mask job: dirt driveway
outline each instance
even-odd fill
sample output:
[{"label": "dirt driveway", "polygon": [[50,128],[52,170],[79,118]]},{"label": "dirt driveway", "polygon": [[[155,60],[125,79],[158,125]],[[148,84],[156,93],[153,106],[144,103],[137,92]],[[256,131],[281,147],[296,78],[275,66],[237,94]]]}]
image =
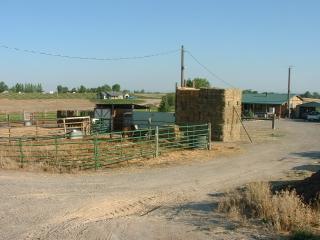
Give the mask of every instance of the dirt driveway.
[{"label": "dirt driveway", "polygon": [[235,229],[226,224],[225,220],[213,214],[212,197],[222,191],[251,181],[264,180],[277,180],[287,175],[288,171],[296,169],[302,170],[312,166],[319,166],[315,163],[320,161],[320,123],[314,123],[296,122],[283,120],[277,125],[284,134],[275,140],[251,144],[245,143],[241,144],[242,152],[237,155],[217,157],[211,160],[164,167],[124,169],[92,173],[54,175],[56,174],[0,170],[0,239],[137,239],[141,240],[158,239],[269,239],[257,230],[253,229]]}]

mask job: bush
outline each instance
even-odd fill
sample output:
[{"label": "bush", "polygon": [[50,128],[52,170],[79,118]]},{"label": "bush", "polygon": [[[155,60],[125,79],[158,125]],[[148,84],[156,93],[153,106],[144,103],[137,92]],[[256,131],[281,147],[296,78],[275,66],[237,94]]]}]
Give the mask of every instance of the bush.
[{"label": "bush", "polygon": [[240,218],[258,218],[270,225],[276,230],[281,231],[292,231],[306,229],[319,225],[320,217],[319,212],[313,209],[308,205],[305,204],[295,191],[283,191],[272,194],[269,183],[258,182],[247,185],[245,189],[228,193],[221,201],[218,208],[220,211],[229,213]]}]

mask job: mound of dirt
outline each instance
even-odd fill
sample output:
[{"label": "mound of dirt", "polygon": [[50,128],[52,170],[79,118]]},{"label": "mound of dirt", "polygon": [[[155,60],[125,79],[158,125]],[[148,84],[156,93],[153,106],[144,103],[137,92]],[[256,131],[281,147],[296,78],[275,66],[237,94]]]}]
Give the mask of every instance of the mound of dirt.
[{"label": "mound of dirt", "polygon": [[300,195],[304,200],[307,203],[313,202],[319,195],[320,198],[320,170],[309,177],[303,180],[297,182],[293,184],[290,184],[290,189],[295,189],[298,195]]}]

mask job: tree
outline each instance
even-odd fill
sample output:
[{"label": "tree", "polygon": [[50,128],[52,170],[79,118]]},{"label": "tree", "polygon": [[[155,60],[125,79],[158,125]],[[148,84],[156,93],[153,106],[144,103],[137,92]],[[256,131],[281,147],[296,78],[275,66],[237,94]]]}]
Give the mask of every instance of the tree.
[{"label": "tree", "polygon": [[16,83],[15,86],[14,85],[11,89],[12,91],[17,93],[20,92],[24,92],[24,84],[18,83]]},{"label": "tree", "polygon": [[119,84],[114,84],[112,87],[112,91],[119,92],[120,92],[121,88]]},{"label": "tree", "polygon": [[69,87],[65,87],[61,85],[58,85],[57,88],[57,92],[60,93],[67,93],[69,91],[68,88]]},{"label": "tree", "polygon": [[168,112],[170,111],[170,107],[169,105],[167,96],[166,95],[162,97],[159,108],[158,109],[159,112]]},{"label": "tree", "polygon": [[105,84],[105,85],[100,86],[95,89],[93,87],[92,92],[99,92],[97,93],[102,92],[106,92],[111,91],[111,87],[109,85]]},{"label": "tree", "polygon": [[191,79],[188,79],[186,83],[186,86],[189,87],[193,87],[193,83]]},{"label": "tree", "polygon": [[320,94],[317,92],[313,92],[313,98],[318,98],[319,99],[320,98]]},{"label": "tree", "polygon": [[308,91],[305,92],[305,93],[300,96],[307,98],[311,98],[314,96]]},{"label": "tree", "polygon": [[194,78],[193,80],[189,79],[188,79],[186,83],[187,87],[193,87],[193,83],[194,81],[195,88],[199,89],[202,88],[210,88],[210,84],[208,80],[205,78]]},{"label": "tree", "polygon": [[0,83],[0,92],[3,92],[8,90],[8,86],[2,81]]},{"label": "tree", "polygon": [[86,91],[86,87],[82,85],[78,88],[78,92],[81,93],[85,93]]},{"label": "tree", "polygon": [[175,93],[169,93],[167,94],[166,95],[166,99],[167,97],[168,104],[170,108],[175,106]]},{"label": "tree", "polygon": [[194,78],[193,80],[195,83],[195,88],[199,89],[200,88],[209,88],[210,86],[210,85],[209,81],[205,78]]}]

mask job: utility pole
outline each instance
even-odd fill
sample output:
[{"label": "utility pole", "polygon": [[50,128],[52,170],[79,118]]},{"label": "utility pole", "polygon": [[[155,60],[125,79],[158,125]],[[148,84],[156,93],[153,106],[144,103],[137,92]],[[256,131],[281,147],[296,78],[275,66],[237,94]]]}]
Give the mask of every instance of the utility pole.
[{"label": "utility pole", "polygon": [[288,71],[288,90],[287,103],[288,117],[289,119],[291,114],[290,103],[290,95],[291,79],[291,66],[289,66]]},{"label": "utility pole", "polygon": [[181,87],[185,87],[184,84],[185,86],[184,81],[184,48],[182,44],[181,49]]}]

